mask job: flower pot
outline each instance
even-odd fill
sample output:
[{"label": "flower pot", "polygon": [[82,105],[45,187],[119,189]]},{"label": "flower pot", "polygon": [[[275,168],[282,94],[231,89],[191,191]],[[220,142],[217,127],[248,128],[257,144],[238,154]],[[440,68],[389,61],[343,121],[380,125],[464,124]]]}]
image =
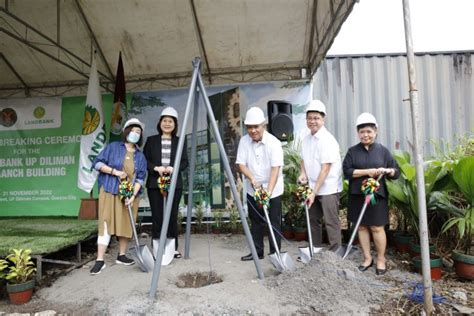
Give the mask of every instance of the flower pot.
[{"label": "flower pot", "polygon": [[307,229],[305,228],[295,227],[293,228],[294,240],[297,241],[303,241],[307,240]]},{"label": "flower pot", "polygon": [[[438,280],[441,278],[442,272],[442,258],[437,255],[431,253],[430,256],[431,280]],[[422,261],[421,256],[416,256],[412,259],[416,271],[421,274],[422,272],[422,267],[421,269]]]},{"label": "flower pot", "polygon": [[394,235],[396,244],[395,246],[396,250],[401,253],[409,253],[410,246],[409,245],[410,242],[413,237],[413,235],[412,234],[402,233],[397,233]]},{"label": "flower pot", "polygon": [[387,246],[391,248],[395,248],[396,247],[395,234],[399,233],[399,232],[392,230],[386,230],[385,233],[386,231]]},{"label": "flower pot", "polygon": [[453,253],[453,257],[455,270],[457,275],[460,277],[471,280],[474,280],[474,256],[472,255],[468,255],[454,249]]},{"label": "flower pot", "polygon": [[240,230],[240,228],[238,227],[232,227],[230,230],[231,234],[237,234],[241,233]]},{"label": "flower pot", "polygon": [[[421,247],[419,243],[413,239],[409,242],[410,248],[409,253],[411,258],[422,255],[421,254]],[[434,253],[436,248],[435,245],[430,243],[429,246],[429,251],[430,253]]]},{"label": "flower pot", "polygon": [[24,283],[16,284],[7,284],[7,291],[9,295],[10,301],[11,303],[16,305],[23,304],[27,302],[31,299],[33,291],[35,284],[35,279],[30,280]]},{"label": "flower pot", "polygon": [[294,233],[290,226],[283,226],[282,229],[282,234],[284,238],[288,240],[292,240],[294,237]]}]

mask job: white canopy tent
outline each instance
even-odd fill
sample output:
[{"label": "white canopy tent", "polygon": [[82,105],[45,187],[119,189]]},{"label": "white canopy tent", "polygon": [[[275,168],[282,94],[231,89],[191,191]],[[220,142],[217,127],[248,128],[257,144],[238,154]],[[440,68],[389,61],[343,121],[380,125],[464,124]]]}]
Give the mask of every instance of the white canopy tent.
[{"label": "white canopy tent", "polygon": [[313,75],[357,0],[142,0],[4,0],[0,7],[0,98],[33,96],[72,95],[85,95],[92,51],[97,50],[98,62],[101,84],[105,92],[113,90],[119,51],[122,52],[128,92],[188,86],[192,69],[191,62],[195,56],[201,56],[203,63],[203,76],[207,84],[305,79]]}]

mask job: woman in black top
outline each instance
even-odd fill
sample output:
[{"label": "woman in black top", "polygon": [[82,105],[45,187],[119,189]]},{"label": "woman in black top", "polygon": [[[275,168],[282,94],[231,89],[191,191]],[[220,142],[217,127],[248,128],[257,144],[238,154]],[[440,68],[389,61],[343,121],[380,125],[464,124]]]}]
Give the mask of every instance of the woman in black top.
[{"label": "woman in black top", "polygon": [[[158,240],[160,237],[164,215],[163,202],[163,196],[160,191],[157,182],[158,178],[163,175],[167,175],[171,176],[174,172],[173,167],[175,160],[179,139],[176,135],[178,130],[178,113],[173,107],[166,107],[162,112],[157,126],[158,134],[147,138],[144,148],[144,154],[147,160],[148,176],[146,184],[148,196],[152,213],[152,231],[153,245],[154,253],[158,248]],[[183,183],[182,179],[181,172],[187,168],[188,164],[186,148],[186,143],[182,153],[176,188],[173,200],[169,225],[167,233],[167,238],[175,238],[175,258],[180,258],[181,254],[178,250],[178,240],[177,217],[179,204],[182,194]]]},{"label": "woman in black top", "polygon": [[345,176],[349,181],[348,208],[348,218],[351,222],[355,223],[359,217],[365,198],[364,194],[361,189],[362,181],[370,177],[375,179],[381,174],[385,174],[380,183],[380,189],[375,193],[376,199],[376,205],[369,204],[365,212],[358,230],[358,237],[364,256],[364,260],[359,267],[359,271],[365,271],[372,266],[374,262],[370,250],[370,232],[372,235],[377,253],[376,266],[376,272],[378,275],[386,273],[385,253],[386,245],[386,237],[384,227],[388,222],[388,193],[384,178],[397,179],[400,174],[399,167],[387,148],[380,144],[375,142],[377,134],[377,123],[375,117],[369,113],[362,113],[357,119],[356,125],[360,143],[350,148],[345,157],[343,163],[343,171]]}]

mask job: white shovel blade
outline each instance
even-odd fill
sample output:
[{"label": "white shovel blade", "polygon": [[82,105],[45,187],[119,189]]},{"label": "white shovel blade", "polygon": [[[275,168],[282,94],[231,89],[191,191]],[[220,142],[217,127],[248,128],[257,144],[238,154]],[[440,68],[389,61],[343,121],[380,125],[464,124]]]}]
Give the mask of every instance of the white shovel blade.
[{"label": "white shovel blade", "polygon": [[[299,249],[301,262],[305,263],[306,265],[312,259],[309,247],[300,247]],[[313,247],[313,256],[318,253],[324,250],[326,248],[322,247]]]},{"label": "white shovel blade", "polygon": [[283,263],[277,255],[278,254],[274,254],[276,253],[269,255],[270,262],[272,263],[276,270],[280,271],[278,272],[284,272],[285,270],[285,266],[284,268]]},{"label": "white shovel blade", "polygon": [[283,272],[292,271],[296,268],[294,263],[288,253],[283,252],[282,254],[281,252],[279,257],[278,254],[274,253],[270,255],[269,256],[270,260],[273,265],[279,272]]},{"label": "white shovel blade", "polygon": [[293,271],[297,268],[296,267],[294,263],[294,262],[291,257],[288,253],[283,252],[282,254],[281,252],[281,258],[285,268],[285,271]]},{"label": "white shovel blade", "polygon": [[302,262],[306,264],[310,262],[311,258],[310,248],[308,247],[302,247],[298,249],[300,254],[299,256]]},{"label": "white shovel blade", "polygon": [[[161,265],[164,266],[169,265],[172,261],[174,257],[175,249],[175,240],[174,238],[172,239],[167,239],[165,243],[165,247],[162,259]],[[155,258],[157,258],[158,249],[159,245],[159,239],[154,239],[153,242],[153,253]]]}]

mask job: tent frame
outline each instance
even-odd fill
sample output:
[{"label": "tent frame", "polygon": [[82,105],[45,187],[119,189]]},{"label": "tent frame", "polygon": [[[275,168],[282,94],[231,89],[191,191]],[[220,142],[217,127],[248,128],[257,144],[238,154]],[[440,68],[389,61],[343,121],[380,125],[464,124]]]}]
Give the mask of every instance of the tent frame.
[{"label": "tent frame", "polygon": [[[201,59],[197,56],[193,62],[193,72],[188,95],[182,130],[187,127],[189,116],[194,103],[192,134],[192,141],[191,158],[189,174],[189,182],[186,233],[185,259],[189,258],[190,226],[191,222],[193,185],[194,183],[194,174],[196,162],[197,132],[196,134],[199,99],[199,94],[201,95],[205,105],[210,125],[217,143],[222,163],[224,167],[237,208],[257,272],[258,278],[262,280],[264,277],[259,261],[255,246],[253,241],[240,198],[225,150],[224,146],[208,96],[200,73]],[[149,294],[150,298],[155,298],[161,269],[161,265],[166,241],[172,206],[173,203],[167,203],[164,215],[157,255],[153,271],[152,281]],[[180,137],[178,144],[173,170],[179,170],[182,155],[184,148],[185,137]],[[168,201],[173,201],[178,177],[178,172],[172,173],[170,188],[168,196]]]}]

